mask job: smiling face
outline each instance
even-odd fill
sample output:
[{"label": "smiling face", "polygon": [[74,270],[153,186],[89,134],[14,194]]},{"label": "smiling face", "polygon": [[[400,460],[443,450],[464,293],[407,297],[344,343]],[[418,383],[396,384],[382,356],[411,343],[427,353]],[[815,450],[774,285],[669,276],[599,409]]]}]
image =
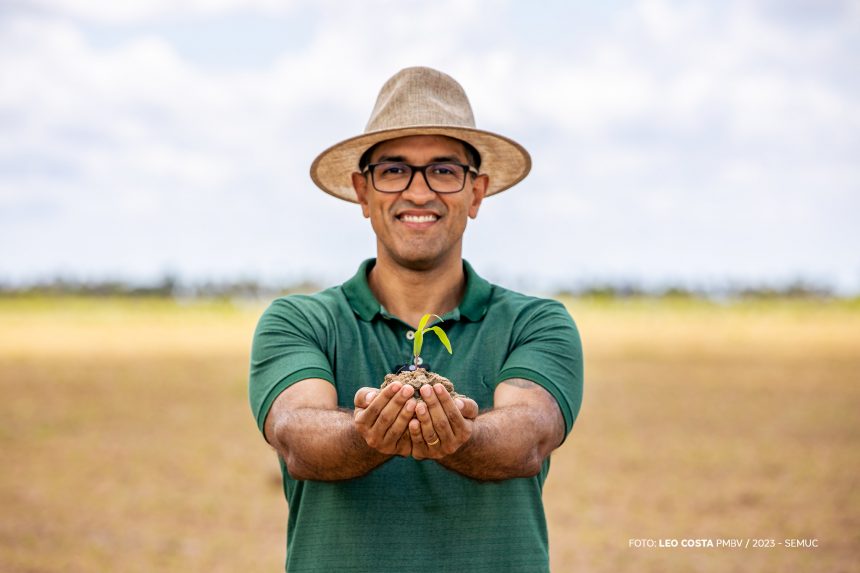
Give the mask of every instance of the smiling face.
[{"label": "smiling face", "polygon": [[[468,218],[475,218],[487,188],[488,175],[467,175],[464,189],[458,193],[438,194],[429,189],[424,177],[416,173],[409,187],[401,193],[381,193],[374,188],[369,174],[354,173],[352,179],[364,216],[370,219],[377,238],[378,258],[390,259],[398,265],[413,270],[426,270],[438,267],[447,262],[460,259],[462,251],[462,238]],[[423,165],[434,162],[451,161],[468,164],[468,157],[462,142],[445,136],[424,135],[399,138],[380,143],[374,148],[369,162],[398,161],[414,165]]]}]

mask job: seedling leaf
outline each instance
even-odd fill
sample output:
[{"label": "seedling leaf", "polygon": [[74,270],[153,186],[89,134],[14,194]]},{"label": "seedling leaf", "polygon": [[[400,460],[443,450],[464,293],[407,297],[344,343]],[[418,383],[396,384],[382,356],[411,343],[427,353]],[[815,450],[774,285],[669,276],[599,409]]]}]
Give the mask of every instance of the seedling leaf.
[{"label": "seedling leaf", "polygon": [[415,333],[413,345],[413,356],[418,357],[421,351],[423,343],[423,330],[419,329]]},{"label": "seedling leaf", "polygon": [[436,326],[432,326],[427,330],[431,330],[436,333],[442,343],[450,354],[453,354],[451,345],[449,340],[446,334],[440,327]]},{"label": "seedling leaf", "polygon": [[[441,321],[444,321],[441,317],[435,314],[429,313],[423,316],[420,321],[414,337],[413,346],[413,355],[416,359],[419,356],[423,346],[424,333],[432,329],[433,328],[426,328],[426,326],[431,317],[435,317]],[[446,348],[450,348],[450,343],[446,344]]]},{"label": "seedling leaf", "polygon": [[425,328],[430,318],[436,315],[430,314],[425,314],[420,320],[419,324],[418,325],[417,332],[421,332],[425,331]]}]

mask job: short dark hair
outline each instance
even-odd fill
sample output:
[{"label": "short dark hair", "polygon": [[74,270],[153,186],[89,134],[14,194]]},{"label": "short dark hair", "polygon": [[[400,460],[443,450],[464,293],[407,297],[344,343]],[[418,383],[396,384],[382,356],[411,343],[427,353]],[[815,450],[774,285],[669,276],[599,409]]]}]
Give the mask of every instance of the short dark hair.
[{"label": "short dark hair", "polygon": [[[480,170],[481,160],[480,154],[470,143],[457,139],[464,147],[465,152],[467,159],[467,163],[477,170]],[[369,163],[373,152],[383,141],[375,144],[365,151],[360,158],[358,167],[361,172]]]}]

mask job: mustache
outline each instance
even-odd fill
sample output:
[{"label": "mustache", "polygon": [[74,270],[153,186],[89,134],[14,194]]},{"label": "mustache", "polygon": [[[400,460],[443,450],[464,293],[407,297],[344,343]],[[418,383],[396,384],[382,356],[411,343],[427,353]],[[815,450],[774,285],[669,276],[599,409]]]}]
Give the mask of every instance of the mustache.
[{"label": "mustache", "polygon": [[435,198],[434,200],[420,205],[418,205],[408,200],[399,200],[394,203],[391,208],[392,213],[410,209],[422,210],[431,210],[442,215],[446,214],[447,210],[443,202]]}]

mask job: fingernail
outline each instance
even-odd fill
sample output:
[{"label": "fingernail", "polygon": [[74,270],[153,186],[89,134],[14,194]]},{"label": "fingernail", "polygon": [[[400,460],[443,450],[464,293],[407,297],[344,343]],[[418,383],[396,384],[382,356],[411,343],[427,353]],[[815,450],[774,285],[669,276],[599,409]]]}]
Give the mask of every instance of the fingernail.
[{"label": "fingernail", "polygon": [[422,402],[418,403],[416,407],[416,411],[418,414],[423,416],[426,412],[426,404]]},{"label": "fingernail", "polygon": [[420,391],[421,395],[425,397],[428,397],[432,394],[433,390],[431,386],[426,384],[421,387]]},{"label": "fingernail", "polygon": [[464,409],[465,405],[463,401],[461,399],[457,398],[455,399],[455,403],[459,410],[460,410]]},{"label": "fingernail", "polygon": [[411,413],[415,410],[416,406],[416,402],[413,400],[411,400],[407,402],[406,407],[407,412]]},{"label": "fingernail", "polygon": [[374,391],[370,391],[366,396],[366,404],[370,404],[377,394],[378,393]]},{"label": "fingernail", "polygon": [[433,387],[437,395],[441,395],[445,390],[444,386],[441,384],[437,384]]}]

